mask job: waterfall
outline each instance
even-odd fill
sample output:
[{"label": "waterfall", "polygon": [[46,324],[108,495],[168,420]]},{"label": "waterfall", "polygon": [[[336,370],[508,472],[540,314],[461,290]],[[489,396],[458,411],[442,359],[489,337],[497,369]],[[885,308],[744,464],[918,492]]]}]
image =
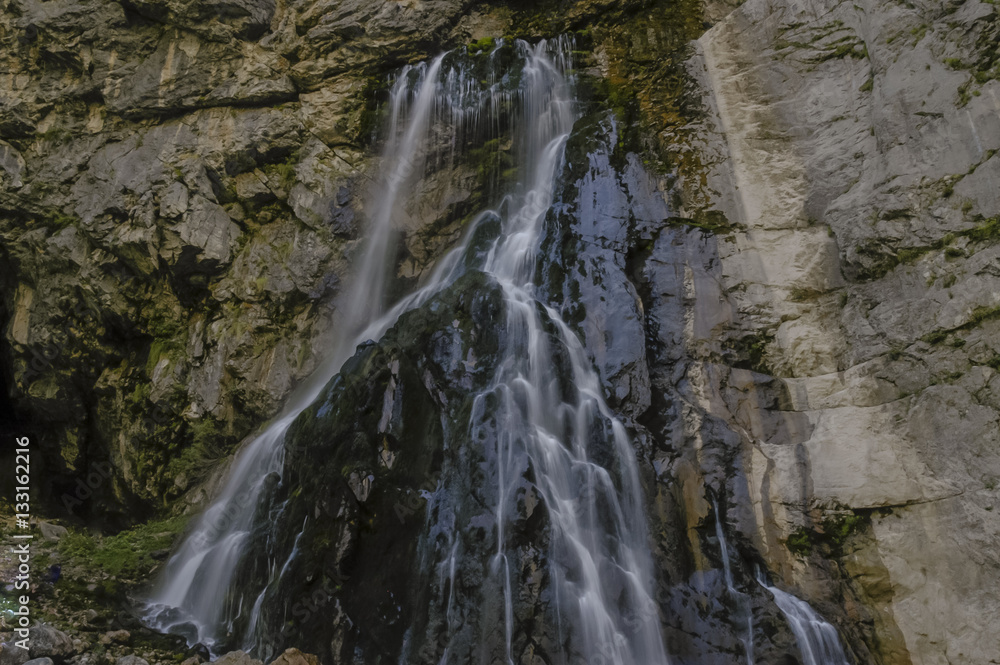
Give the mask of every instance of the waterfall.
[{"label": "waterfall", "polygon": [[[496,460],[495,550],[488,567],[503,596],[507,659],[513,665],[514,597],[508,526],[515,517],[516,480],[530,467],[550,522],[549,563],[560,632],[587,661],[621,665],[660,665],[668,662],[662,642],[637,465],[627,432],[605,403],[599,379],[579,339],[531,283],[566,144],[577,115],[569,64],[570,42],[562,39],[530,46],[518,41],[513,48],[523,65],[517,76],[504,76],[490,59],[486,79],[443,57],[400,73],[390,95],[388,141],[381,161],[388,178],[375,190],[366,250],[356,266],[354,280],[340,301],[340,340],[320,369],[293,396],[281,414],[238,453],[222,491],[171,558],[147,604],[146,621],[156,628],[182,634],[192,643],[223,644],[239,618],[250,627],[243,643],[252,648],[265,595],[295,558],[299,540],[282,565],[271,560],[262,592],[248,597],[231,579],[248,542],[268,487],[281,477],[285,431],[346,361],[358,343],[379,338],[403,313],[421,305],[467,270],[470,238],[483,219],[501,220],[501,233],[488,250],[476,255],[476,266],[500,284],[508,313],[507,341],[490,390],[474,399],[470,430],[493,397],[502,433],[491,456]],[[418,289],[383,312],[383,293],[395,246],[394,221],[431,152],[440,159],[442,137],[450,137],[452,155],[467,133],[496,131],[502,117],[519,141],[519,184],[511,186],[500,207],[475,219],[458,247],[443,257]],[[444,566],[454,581],[459,552],[455,542]],[[568,372],[570,376],[560,378],[556,358]]]},{"label": "waterfall", "polygon": [[[653,585],[640,486],[634,451],[623,427],[606,406],[600,382],[581,343],[555,310],[538,300],[532,280],[546,213],[551,205],[556,174],[574,118],[570,86],[557,67],[538,49],[526,69],[526,117],[535,119],[527,140],[530,188],[514,213],[504,220],[503,233],[482,268],[502,285],[508,313],[508,339],[492,389],[477,398],[472,422],[485,406],[486,395],[498,396],[498,500],[496,508],[497,550],[491,564],[503,579],[508,663],[514,663],[510,648],[513,605],[505,528],[515,517],[513,495],[526,460],[550,517],[552,558],[551,569],[561,612],[581,653],[618,665],[666,663],[666,658],[659,631],[659,618],[650,591]],[[569,358],[573,388],[567,391],[558,379],[556,354]],[[594,460],[594,447],[610,449],[614,463],[603,466]]]},{"label": "waterfall", "polygon": [[[218,497],[197,521],[167,565],[147,603],[144,619],[155,629],[181,634],[191,642],[214,646],[227,608],[224,602],[231,585],[233,574],[251,532],[258,502],[270,477],[281,472],[284,459],[284,436],[289,426],[302,411],[310,405],[356,347],[357,341],[376,337],[396,319],[391,316],[379,316],[393,234],[392,220],[405,190],[416,175],[438,91],[437,80],[443,56],[428,64],[403,70],[390,93],[391,122],[383,162],[393,166],[380,189],[365,251],[357,265],[356,276],[339,304],[339,336],[329,357],[293,394],[281,413],[239,451]],[[400,129],[400,121],[405,113],[410,120],[406,128]],[[412,78],[417,78],[416,95],[411,95]],[[237,606],[234,613],[238,616],[244,608]]]},{"label": "waterfall", "polygon": [[738,591],[735,585],[731,567],[731,561],[717,502],[713,497],[712,504],[714,512],[716,537],[719,543],[721,556],[723,564],[724,576],[728,596],[737,606],[733,616],[735,623],[745,616],[746,626],[745,637],[741,638],[745,649],[747,665],[754,665],[753,618],[749,596]]},{"label": "waterfall", "polygon": [[758,570],[758,582],[773,595],[775,603],[785,616],[791,628],[803,658],[803,665],[849,665],[836,629],[819,615],[807,602],[768,584],[762,573]]}]

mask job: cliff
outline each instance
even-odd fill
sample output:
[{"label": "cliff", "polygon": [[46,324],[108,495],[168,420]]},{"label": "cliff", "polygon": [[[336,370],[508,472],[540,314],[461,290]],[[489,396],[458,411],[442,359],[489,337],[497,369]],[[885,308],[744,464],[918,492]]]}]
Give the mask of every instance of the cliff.
[{"label": "cliff", "polygon": [[[722,587],[723,532],[728,535],[737,587],[750,598],[760,663],[795,653],[792,636],[755,578],[755,565],[814,605],[838,630],[858,663],[991,663],[1000,649],[992,628],[1000,600],[998,532],[1000,315],[1000,117],[997,8],[990,2],[689,2],[477,3],[459,0],[393,2],[2,1],[0,29],[0,317],[5,408],[44,445],[42,496],[56,515],[114,529],[166,510],[201,506],[214,491],[237,444],[278,411],[292,389],[317,368],[338,328],[338,300],[357,258],[380,177],[377,153],[391,75],[446,48],[480,52],[498,39],[575,33],[584,109],[568,142],[539,275],[546,301],[572,325],[600,376],[606,400],[633,437],[644,492],[667,649],[680,663],[742,663],[741,633],[726,602],[706,599],[706,587]],[[399,387],[417,395],[388,425],[422,435],[469,417],[454,404],[468,388],[450,347],[427,342],[448,333],[460,350],[491,360],[492,287],[469,278],[442,300],[443,319],[419,313],[355,359],[343,376],[373,391],[349,396],[359,413]],[[462,235],[471,215],[492,202],[505,167],[502,146],[492,145],[429,174],[408,209],[392,288],[407,293]],[[325,469],[340,484],[298,479],[357,513],[390,511],[399,494],[440,478],[433,450],[419,448],[412,467],[376,478],[397,493],[368,497],[350,474],[379,465],[367,449],[336,453]],[[408,588],[398,577],[419,541],[391,518],[366,542],[346,519],[312,543],[318,553],[340,538],[365,552],[392,534],[402,550],[352,575]],[[546,612],[544,591],[524,584],[526,625]],[[318,438],[342,436],[345,422],[313,413]],[[332,554],[317,554],[299,580],[342,562]],[[290,457],[311,454],[302,434],[290,443]],[[106,467],[110,473],[81,493],[79,481]],[[349,427],[379,434],[387,425],[360,420]],[[295,647],[325,625],[302,624]],[[521,560],[525,572],[544,563],[535,553]],[[383,607],[358,608],[374,621]],[[295,532],[276,536],[290,550]]]}]

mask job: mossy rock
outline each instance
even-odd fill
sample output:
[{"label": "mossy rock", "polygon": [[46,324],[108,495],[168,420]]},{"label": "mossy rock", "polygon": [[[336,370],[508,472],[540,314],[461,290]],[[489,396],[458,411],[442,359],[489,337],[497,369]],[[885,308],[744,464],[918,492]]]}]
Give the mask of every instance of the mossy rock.
[{"label": "mossy rock", "polygon": [[[434,490],[447,449],[456,450],[467,444],[472,401],[492,381],[505,320],[501,288],[486,274],[472,270],[421,307],[403,315],[379,342],[364,342],[312,405],[303,412],[287,432],[284,477],[270,487],[261,501],[248,555],[237,569],[235,588],[243,589],[243,602],[253,602],[273,560],[287,562],[286,574],[268,589],[261,617],[263,651],[274,650],[293,644],[335,663],[358,650],[373,659],[397,657],[413,612],[424,604],[428,585],[421,577],[417,549],[425,524],[423,493]],[[336,604],[351,622],[335,621],[330,611]],[[235,635],[247,627],[237,621]],[[331,645],[340,640],[340,649],[333,653]]]}]

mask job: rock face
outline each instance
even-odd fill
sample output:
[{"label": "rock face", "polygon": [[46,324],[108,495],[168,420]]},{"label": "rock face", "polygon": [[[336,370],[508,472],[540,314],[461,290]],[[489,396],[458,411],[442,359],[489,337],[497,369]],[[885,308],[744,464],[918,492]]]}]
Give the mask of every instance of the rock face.
[{"label": "rock face", "polygon": [[709,348],[725,329],[753,336],[763,351],[757,371],[733,371],[706,360],[691,367],[691,392],[696,406],[731,423],[742,440],[740,470],[746,481],[729,480],[730,520],[780,577],[833,617],[839,604],[878,663],[987,663],[1000,648],[982,619],[996,613],[1000,587],[995,544],[1000,523],[994,509],[998,469],[996,386],[998,214],[997,179],[1000,121],[996,113],[996,8],[976,2],[907,6],[880,3],[749,1],[699,39],[691,66],[708,108],[701,150],[718,158],[705,180],[713,202],[738,228],[717,239],[711,285],[694,280],[693,345]]},{"label": "rock face", "polygon": [[[10,80],[0,88],[0,291],[0,326],[4,327],[3,381],[13,409],[34,426],[43,448],[35,463],[44,471],[53,505],[74,514],[101,516],[130,503],[126,522],[194,487],[214,461],[278,407],[294,383],[313,369],[335,314],[334,300],[364,216],[357,199],[369,179],[362,151],[371,136],[379,83],[369,82],[446,38],[466,2],[278,3],[268,0],[202,3],[170,0],[50,2],[12,0],[0,12],[0,57]],[[104,467],[114,472],[91,484],[87,477]]]},{"label": "rock face", "polygon": [[[640,462],[666,647],[676,663],[743,663],[749,638],[758,663],[781,663],[799,656],[794,636],[754,569],[806,600],[835,625],[856,663],[988,665],[1000,650],[993,619],[1000,610],[1000,451],[1000,248],[1000,99],[997,8],[990,2],[802,1],[562,3],[557,8],[446,0],[416,2],[11,0],[0,7],[0,58],[8,75],[0,84],[0,371],[11,406],[36,432],[50,503],[76,514],[134,520],[165,501],[205,502],[209,467],[278,408],[293,386],[313,369],[336,322],[336,299],[358,249],[378,171],[372,148],[388,73],[445,48],[507,33],[533,37],[583,28],[578,87],[586,109],[572,134],[539,262],[538,290],[585,344],[610,405],[628,427]],[[491,375],[504,325],[497,284],[474,271],[358,353],[292,429],[285,474],[260,506],[287,505],[278,530],[262,531],[238,573],[246,608],[263,590],[276,556],[290,567],[261,613],[261,645],[275,654],[291,643],[320,655],[321,662],[396,662],[406,640],[415,662],[438,662],[444,598],[413,567],[432,550],[425,495],[447,473],[453,490],[471,498],[463,520],[474,525],[491,498],[475,473],[482,449],[447,446],[469,422],[471,397]],[[493,202],[484,163],[502,164],[505,147],[494,146],[426,180],[405,219],[394,288],[405,292],[460,237],[470,214]],[[516,644],[524,662],[543,662],[559,649],[545,629],[544,549],[524,549]],[[501,663],[497,601],[469,583],[464,649]],[[545,520],[526,508],[523,541],[545,545]],[[468,551],[469,562],[489,560],[491,534],[486,528]],[[728,543],[735,594],[726,587],[721,534]],[[280,662],[313,662],[287,651]]]},{"label": "rock face", "polygon": [[[265,500],[274,508],[286,502],[285,518],[270,535],[270,525],[261,524],[259,542],[251,546],[238,574],[237,584],[250,599],[258,596],[270,558],[287,558],[288,568],[275,587],[269,588],[257,625],[269,627],[257,633],[265,648],[294,643],[332,663],[356,653],[371,661],[399,657],[408,625],[427,617],[422,607],[432,601],[428,579],[413,575],[413,563],[419,556],[427,493],[434,490],[437,476],[453,464],[469,470],[484,460],[464,458],[476,452],[458,444],[465,435],[472,399],[490,380],[504,314],[499,288],[481,273],[472,272],[423,308],[403,316],[381,341],[364,346],[290,430],[286,468],[293,475]],[[481,542],[472,558],[489,552],[489,542]],[[285,614],[297,617],[291,625],[274,621]],[[489,488],[464,487],[463,492],[489,492]],[[497,649],[495,633],[483,647]],[[293,547],[303,555],[288,557]]]}]

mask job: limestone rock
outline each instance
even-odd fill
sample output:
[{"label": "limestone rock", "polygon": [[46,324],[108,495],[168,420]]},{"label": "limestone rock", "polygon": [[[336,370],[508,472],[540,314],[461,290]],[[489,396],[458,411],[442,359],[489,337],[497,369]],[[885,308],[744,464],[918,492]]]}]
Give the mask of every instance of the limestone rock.
[{"label": "limestone rock", "polygon": [[128,655],[117,658],[114,665],[149,665],[148,661],[136,655]]},{"label": "limestone rock", "polygon": [[131,636],[127,630],[121,629],[120,630],[110,631],[102,635],[99,642],[103,645],[109,645],[113,643],[127,643]]},{"label": "limestone rock", "polygon": [[270,665],[319,665],[318,658],[314,655],[310,654],[306,654],[294,648],[288,648],[283,653],[270,663]]},{"label": "limestone rock", "polygon": [[75,654],[75,650],[72,639],[69,635],[51,626],[39,623],[31,627],[30,632],[29,653],[32,658],[48,657],[61,662]]},{"label": "limestone rock", "polygon": [[42,536],[44,539],[52,541],[57,541],[68,534],[67,528],[58,525],[42,521],[39,521],[38,526]]},{"label": "limestone rock", "polygon": [[216,660],[211,662],[220,665],[264,665],[261,661],[255,659],[242,651],[232,651],[220,657]]},{"label": "limestone rock", "polygon": [[30,659],[29,651],[16,646],[13,642],[5,642],[0,645],[0,665],[22,665]]}]

